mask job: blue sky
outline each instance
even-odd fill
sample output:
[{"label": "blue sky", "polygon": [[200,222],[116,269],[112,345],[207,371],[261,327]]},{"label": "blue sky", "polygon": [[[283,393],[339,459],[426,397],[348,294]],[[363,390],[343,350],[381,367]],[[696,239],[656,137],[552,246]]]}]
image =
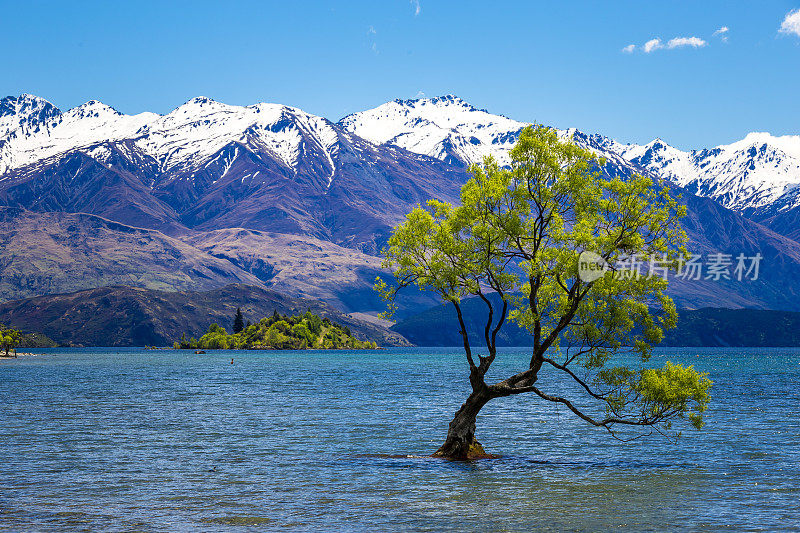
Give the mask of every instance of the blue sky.
[{"label": "blue sky", "polygon": [[[646,142],[657,136],[681,148],[694,148],[730,142],[753,130],[792,135],[800,132],[800,15],[782,24],[787,15],[800,7],[800,1],[719,2],[550,2],[393,0],[333,2],[197,1],[186,2],[0,2],[0,94],[34,93],[65,109],[96,98],[128,114],[149,110],[165,113],[194,96],[203,95],[236,105],[263,101],[289,104],[332,119],[394,99],[454,93],[480,108],[519,119],[602,133],[627,142]],[[643,44],[660,38],[646,53]],[[622,49],[633,43],[635,49],[628,54]]]}]

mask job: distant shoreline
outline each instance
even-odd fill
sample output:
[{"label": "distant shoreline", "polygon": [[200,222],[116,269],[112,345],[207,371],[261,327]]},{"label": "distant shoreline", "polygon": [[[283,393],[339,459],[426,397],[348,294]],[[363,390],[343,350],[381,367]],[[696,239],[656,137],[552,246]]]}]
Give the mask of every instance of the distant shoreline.
[{"label": "distant shoreline", "polygon": [[[458,345],[412,345],[410,346],[379,346],[368,349],[357,349],[345,347],[335,348],[313,348],[291,349],[267,348],[214,348],[198,349],[207,353],[218,352],[261,352],[265,351],[288,352],[301,352],[318,351],[322,352],[339,351],[362,351],[400,349],[431,349],[462,348]],[[127,346],[101,346],[59,346],[46,348],[47,352],[20,352],[17,357],[30,356],[42,356],[50,354],[52,351],[100,349],[105,350],[171,351],[195,354],[196,349],[184,349],[167,346],[161,347]],[[669,344],[654,346],[655,350],[692,349],[762,349],[767,350],[792,349],[800,349],[800,345],[780,345],[758,346],[726,345],[674,345]],[[498,345],[498,350],[507,349],[513,349],[532,348],[527,345]],[[0,355],[0,359],[14,359],[14,355],[8,356]]]},{"label": "distant shoreline", "polygon": [[40,353],[18,352],[14,355],[10,355],[6,356],[5,354],[0,355],[0,359],[14,359],[20,357],[26,357],[44,355]]}]

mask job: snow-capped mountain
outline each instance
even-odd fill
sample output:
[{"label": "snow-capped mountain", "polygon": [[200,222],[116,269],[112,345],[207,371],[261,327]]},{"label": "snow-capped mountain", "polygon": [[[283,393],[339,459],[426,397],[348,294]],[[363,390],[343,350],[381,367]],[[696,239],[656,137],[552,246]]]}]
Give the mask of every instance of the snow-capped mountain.
[{"label": "snow-capped mountain", "polygon": [[452,164],[465,165],[482,162],[484,156],[493,155],[502,166],[509,163],[508,152],[515,142],[519,133],[526,124],[476,108],[454,95],[447,95],[442,97],[392,101],[370,110],[348,115],[338,122],[346,129],[376,144],[394,144],[415,153],[431,156]]},{"label": "snow-capped mountain", "polygon": [[337,149],[339,139],[338,131],[330,121],[288,106],[262,103],[244,107],[228,105],[203,97],[197,97],[164,116],[157,118],[142,128],[135,142],[144,152],[160,161],[160,171],[172,171],[183,168],[189,168],[201,161],[207,163],[225,146],[233,142],[255,146],[268,151],[287,167],[295,169],[305,153],[311,150],[317,151],[327,162],[328,167],[324,182],[326,187],[330,184],[334,166],[332,157]]},{"label": "snow-capped mountain", "polygon": [[[86,235],[110,229],[116,242],[130,242],[131,227],[157,229],[194,246],[215,232],[238,236],[241,232],[278,232],[283,249],[294,246],[293,236],[310,237],[333,245],[341,259],[340,268],[351,269],[361,288],[341,288],[353,310],[374,297],[363,279],[375,277],[362,261],[348,256],[348,248],[376,255],[394,226],[413,206],[432,198],[455,202],[461,185],[468,177],[465,166],[491,154],[503,165],[524,124],[477,109],[454,96],[393,102],[334,122],[277,103],[235,107],[201,97],[193,99],[165,115],[146,113],[128,116],[94,100],[64,113],[42,98],[26,95],[0,99],[0,204],[29,219],[31,233],[53,213],[88,213],[108,220],[87,219]],[[800,188],[793,189],[797,157],[793,138],[747,138],[743,144],[686,154],[658,142],[644,147],[622,144],[603,136],[570,129],[558,132],[609,159],[604,171],[620,175],[651,171],[745,212],[753,206],[788,206],[777,215],[762,213],[760,221],[791,237],[800,213],[792,208],[800,197]],[[800,296],[785,288],[785,280],[800,277],[800,244],[769,230],[707,198],[685,194],[688,215],[685,224],[694,251],[760,252],[771,265],[761,284],[676,284],[673,294],[683,306],[715,305],[796,308]],[[273,258],[290,255],[272,249],[272,257],[238,237],[225,238],[225,259],[268,285],[277,270],[299,268]],[[19,270],[0,280],[14,290],[44,286],[36,263],[21,262]],[[313,274],[302,274],[302,283],[320,284],[330,273],[331,251],[319,246]],[[69,250],[80,251],[87,245],[71,224],[51,235]],[[131,284],[144,284],[146,268],[130,271]],[[182,260],[158,251],[159,264],[168,265]],[[110,247],[109,257],[126,253],[123,247]],[[184,276],[209,276],[205,271],[189,270]],[[256,239],[274,248],[276,240]],[[218,246],[212,246],[214,257],[223,256]],[[7,222],[6,235],[17,235]]]},{"label": "snow-capped mountain", "polygon": [[[798,195],[792,192],[800,182],[800,136],[775,137],[765,133],[751,133],[743,140],[709,149],[682,151],[658,139],[646,145],[624,144],[598,134],[586,134],[575,129],[566,129],[559,133],[607,158],[618,168],[647,170],[701,196],[710,197],[726,207],[744,213],[766,212],[773,203],[786,209]],[[502,164],[508,164],[508,152],[525,124],[475,108],[457,97],[449,95],[444,97],[393,101],[370,110],[348,115],[339,122],[345,129],[374,142],[394,144],[414,152],[465,165],[480,162],[485,155],[492,155]]]},{"label": "snow-capped mountain", "polygon": [[[285,229],[306,231],[322,238],[329,229],[321,227],[313,209],[301,215],[291,205],[326,195],[340,178],[351,194],[377,175],[407,175],[406,171],[375,174],[375,164],[396,166],[418,153],[416,163],[428,168],[427,156],[445,162],[452,175],[490,155],[504,165],[524,123],[478,109],[455,96],[392,101],[370,110],[348,115],[336,123],[289,106],[263,103],[247,106],[233,106],[202,97],[192,99],[164,116],[153,113],[126,115],[96,100],[63,112],[42,98],[26,94],[0,99],[0,196],[23,197],[40,205],[63,205],[87,171],[96,176],[115,169],[125,171],[111,180],[139,199],[128,223],[145,224],[150,217],[168,226],[213,224],[239,214],[227,214],[213,192],[235,187],[236,192],[218,192],[225,198],[249,198],[248,212],[262,219],[257,206],[281,197],[268,224],[282,218]],[[608,159],[607,172],[622,175],[645,170],[761,222],[800,207],[800,136],[775,137],[765,133],[752,133],[741,141],[709,149],[682,151],[658,139],[646,145],[623,144],[604,136],[568,129],[558,132]],[[71,185],[44,190],[41,179],[22,195],[18,190],[42,173],[61,179],[70,174]],[[406,198],[385,180],[381,187],[367,187],[381,195]],[[87,206],[87,189],[73,203],[101,215],[109,207]],[[444,191],[430,173],[426,191]],[[795,216],[780,218],[781,233]],[[354,172],[367,178],[347,186]],[[267,198],[256,200],[255,190],[270,191]],[[418,200],[423,198],[411,181],[406,182]],[[339,178],[344,166],[349,167],[349,177]],[[392,201],[397,207],[408,205],[405,201]],[[161,202],[151,206],[152,196]],[[111,211],[119,217],[119,205]]]},{"label": "snow-capped mountain", "polygon": [[[246,151],[264,154],[289,177],[306,174],[323,194],[335,179],[337,158],[343,136],[357,136],[376,145],[391,145],[461,167],[481,162],[486,155],[493,155],[501,165],[509,162],[508,153],[525,123],[478,109],[455,96],[392,101],[370,110],[348,115],[337,124],[289,106],[262,103],[244,107],[224,104],[204,97],[195,98],[163,116],[151,112],[128,116],[94,100],[63,113],[43,98],[25,94],[0,100],[0,181],[28,166],[77,149],[101,164],[109,164],[116,154],[151,168],[153,189],[170,181],[217,183]],[[800,185],[800,136],[775,137],[765,133],[752,133],[740,141],[708,149],[683,151],[657,139],[646,145],[623,144],[604,136],[567,129],[558,132],[609,159],[615,169],[627,172],[644,169],[739,212],[761,219],[799,206],[800,197],[795,189]],[[240,180],[259,180],[256,169]]]},{"label": "snow-capped mountain", "polygon": [[[164,116],[153,113],[144,113],[132,116],[123,114],[98,101],[91,101],[63,113],[42,98],[26,94],[16,98],[7,96],[0,103],[0,176],[12,170],[46,158],[76,149],[93,147],[99,143],[131,140],[130,148],[157,161],[159,170],[165,172],[208,162],[223,147],[232,142],[260,144],[288,167],[295,167],[305,147],[302,143],[309,141],[323,152],[332,170],[331,156],[338,139],[336,128],[328,120],[305,113],[298,109],[276,104],[258,104],[245,107],[226,105],[204,97],[196,97]],[[100,159],[103,150],[92,153]]]},{"label": "snow-capped mountain", "polygon": [[[476,108],[455,95],[446,95],[441,97],[391,101],[374,109],[348,115],[338,122],[344,129],[377,144],[392,144],[413,152],[433,157],[455,165],[468,166],[474,163],[480,164],[486,156],[493,156],[501,166],[510,164],[509,152],[515,143],[522,129],[529,124]],[[605,157],[617,166],[629,166],[629,162],[618,153],[617,148],[626,146],[600,135],[587,135],[575,129],[556,130],[561,137],[570,138]]]},{"label": "snow-capped mountain", "polygon": [[[396,145],[412,152],[437,158],[455,166],[466,167],[474,163],[480,164],[486,156],[492,156],[502,167],[510,164],[509,151],[516,142],[521,131],[528,124],[490,113],[485,110],[476,108],[453,94],[440,97],[391,101],[374,109],[349,115],[340,120],[339,124],[346,130],[377,144]],[[601,135],[589,135],[573,128],[556,131],[563,138],[569,138],[605,158],[608,163],[603,169],[607,174],[624,176],[643,171],[641,167],[622,156],[618,149],[626,146]]]},{"label": "snow-capped mountain", "polygon": [[462,169],[390,145],[376,146],[327,120],[288,106],[262,103],[244,107],[228,105],[203,97],[195,98],[163,116],[151,113],[127,116],[95,100],[63,113],[43,99],[28,95],[3,98],[0,128],[0,204],[44,211],[88,212],[131,224],[179,234],[189,229],[212,229],[237,227],[305,234],[375,251],[395,221],[417,203],[432,197],[451,199],[466,176]]},{"label": "snow-capped mountain", "polygon": [[144,113],[133,116],[125,115],[102,103],[94,100],[63,113],[49,102],[37,96],[25,94],[16,97],[7,97],[0,100],[0,178],[9,171],[48,157],[104,141],[114,141],[135,136],[137,131],[160,116],[153,113]]},{"label": "snow-capped mountain", "polygon": [[800,184],[800,136],[788,136],[778,137],[765,133],[750,133],[742,140],[708,149],[684,151],[675,148],[658,139],[644,146],[627,145],[616,148],[623,157],[700,195],[710,197],[727,207],[747,214],[762,211],[775,203]]}]

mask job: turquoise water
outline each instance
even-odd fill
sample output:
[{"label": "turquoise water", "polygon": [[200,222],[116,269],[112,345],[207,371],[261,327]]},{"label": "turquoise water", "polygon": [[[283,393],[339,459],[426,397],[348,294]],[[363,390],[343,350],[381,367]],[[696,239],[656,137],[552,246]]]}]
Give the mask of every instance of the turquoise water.
[{"label": "turquoise water", "polygon": [[[370,531],[428,531],[601,530],[756,531],[800,530],[800,349],[680,349],[659,351],[655,359],[691,362],[715,381],[707,427],[701,432],[686,431],[676,445],[656,435],[623,444],[571,417],[565,410],[531,396],[496,401],[485,408],[479,420],[479,438],[488,451],[504,455],[499,459],[462,464],[419,457],[386,457],[430,454],[442,441],[451,415],[467,395],[464,356],[456,349],[400,349],[369,352],[213,352],[203,355],[170,351],[108,350],[52,350],[41,356],[0,361],[0,529],[15,531],[225,531],[229,530]],[[498,377],[524,363],[527,350],[505,350],[496,371]],[[541,381],[556,391],[562,383]]]}]

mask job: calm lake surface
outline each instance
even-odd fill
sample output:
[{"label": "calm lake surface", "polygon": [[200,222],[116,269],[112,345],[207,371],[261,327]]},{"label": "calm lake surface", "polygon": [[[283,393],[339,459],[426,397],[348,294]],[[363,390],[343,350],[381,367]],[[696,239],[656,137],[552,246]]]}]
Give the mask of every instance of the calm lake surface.
[{"label": "calm lake surface", "polygon": [[[0,361],[0,529],[14,531],[220,531],[235,530],[364,531],[435,531],[602,530],[755,531],[800,530],[800,349],[664,349],[652,361],[687,362],[708,373],[715,383],[707,426],[702,432],[686,430],[676,445],[656,435],[624,444],[533,395],[490,402],[479,418],[479,441],[503,458],[463,464],[418,457],[391,458],[385,455],[430,455],[442,443],[450,417],[466,397],[466,367],[460,350],[436,348],[348,352],[212,352],[202,355],[175,351],[107,350],[45,350],[45,355]],[[497,378],[525,363],[528,350],[504,349],[492,374]],[[541,379],[542,386],[557,392],[564,384]]]}]

